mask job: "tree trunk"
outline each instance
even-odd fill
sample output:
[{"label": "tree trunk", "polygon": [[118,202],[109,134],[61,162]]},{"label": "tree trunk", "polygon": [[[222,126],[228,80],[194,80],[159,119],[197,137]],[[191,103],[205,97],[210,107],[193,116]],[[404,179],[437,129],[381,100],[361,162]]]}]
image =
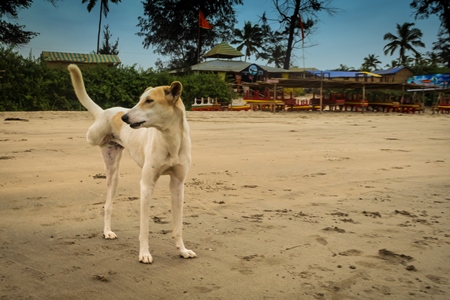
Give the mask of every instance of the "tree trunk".
[{"label": "tree trunk", "polygon": [[103,4],[101,1],[100,6],[100,14],[99,23],[98,32],[97,45],[97,49],[96,53],[99,54],[99,48],[100,38],[101,26],[102,16]]},{"label": "tree trunk", "polygon": [[291,53],[293,49],[293,43],[294,39],[295,29],[297,25],[298,18],[298,14],[300,9],[301,0],[295,0],[295,8],[293,13],[291,17],[290,16],[289,33],[287,47],[285,59],[283,68],[287,70],[290,68]]}]

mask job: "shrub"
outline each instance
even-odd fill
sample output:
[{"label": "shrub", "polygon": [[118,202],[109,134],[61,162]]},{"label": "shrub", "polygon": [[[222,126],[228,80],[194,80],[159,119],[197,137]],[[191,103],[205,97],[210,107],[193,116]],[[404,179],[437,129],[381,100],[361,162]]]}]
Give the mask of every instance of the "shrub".
[{"label": "shrub", "polygon": [[[195,97],[216,97],[224,102],[228,100],[229,91],[227,84],[214,74],[190,74],[182,76],[175,76],[167,72],[156,72],[151,68],[147,70],[138,69],[134,66],[121,66],[115,67],[97,66],[93,68],[82,68],[86,89],[91,98],[103,108],[107,108],[116,106],[131,107],[137,103],[142,92],[149,86],[169,85],[173,80],[179,80],[183,85],[182,99],[189,110]],[[0,111],[25,111],[48,110],[78,110],[82,109],[73,91],[68,71],[64,68],[49,68],[46,64],[31,58],[25,58],[11,48],[0,47],[0,70],[6,70],[0,82]]]}]

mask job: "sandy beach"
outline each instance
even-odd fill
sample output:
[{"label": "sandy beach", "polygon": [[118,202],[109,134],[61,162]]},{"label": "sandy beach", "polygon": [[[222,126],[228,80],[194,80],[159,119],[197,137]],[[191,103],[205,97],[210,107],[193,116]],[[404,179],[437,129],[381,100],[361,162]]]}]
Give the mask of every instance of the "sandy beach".
[{"label": "sandy beach", "polygon": [[138,263],[139,197],[140,170],[126,153],[123,157],[113,215],[113,229],[120,238],[116,240],[103,240],[102,235],[105,190],[104,169],[99,150],[86,143],[85,134],[93,119],[88,112],[1,112],[0,119],[0,299],[343,299],[450,299],[450,115],[329,112],[286,112],[280,113],[241,111],[237,112],[187,112],[193,146],[193,162],[186,185],[184,232],[185,245],[197,253],[198,258],[186,260],[179,257],[171,237],[170,199],[167,176],[160,179],[151,204],[150,247],[155,262],[150,266]]}]

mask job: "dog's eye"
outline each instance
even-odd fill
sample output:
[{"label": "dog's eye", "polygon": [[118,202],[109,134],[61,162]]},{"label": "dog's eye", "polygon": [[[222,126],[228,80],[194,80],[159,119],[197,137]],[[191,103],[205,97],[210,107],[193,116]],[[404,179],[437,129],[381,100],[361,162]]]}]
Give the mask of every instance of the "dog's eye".
[{"label": "dog's eye", "polygon": [[154,100],[148,99],[145,101],[146,104],[150,104],[154,102]]}]

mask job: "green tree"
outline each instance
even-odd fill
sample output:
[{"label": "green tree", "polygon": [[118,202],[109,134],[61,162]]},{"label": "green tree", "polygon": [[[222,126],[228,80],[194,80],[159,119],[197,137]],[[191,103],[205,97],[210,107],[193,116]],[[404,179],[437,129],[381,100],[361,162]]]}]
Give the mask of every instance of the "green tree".
[{"label": "green tree", "polygon": [[[99,18],[98,35],[96,52],[99,53],[100,47],[100,36],[101,28],[102,16],[103,14],[106,19],[109,12],[109,2],[116,4],[122,1],[120,0],[100,0],[100,14]],[[93,8],[94,8],[98,1],[99,0],[82,0],[83,4],[87,2],[88,2],[87,7],[88,12],[91,12]]]},{"label": "green tree", "polygon": [[396,25],[397,29],[397,35],[390,33],[386,33],[384,36],[384,40],[391,41],[384,46],[384,53],[386,56],[389,52],[391,56],[398,48],[399,52],[399,61],[401,65],[406,65],[406,51],[411,51],[416,54],[419,52],[413,47],[425,47],[425,44],[420,40],[422,36],[422,32],[417,28],[411,28],[415,23],[405,23],[401,25],[399,24]]},{"label": "green tree", "polygon": [[119,39],[116,40],[114,44],[111,44],[110,40],[112,37],[112,35],[109,30],[109,25],[105,25],[103,33],[103,37],[102,48],[99,49],[99,53],[102,54],[107,54],[118,55],[119,53],[118,47]]},{"label": "green tree", "polygon": [[0,47],[0,70],[6,70],[1,80],[0,99],[0,111],[11,110],[33,111],[38,110],[63,110],[72,109],[78,106],[73,106],[65,96],[72,95],[75,93],[69,91],[66,85],[70,86],[70,80],[67,75],[67,71],[62,69],[52,69],[37,61],[30,58],[25,58],[13,49],[12,45],[6,48]]},{"label": "green tree", "polygon": [[441,27],[438,33],[438,41],[433,44],[433,49],[437,55],[441,58],[445,65],[450,68],[450,1],[446,0],[413,0],[410,4],[411,8],[415,9],[414,15],[416,19],[425,19],[432,15],[438,16],[441,21]]},{"label": "green tree", "polygon": [[[204,52],[202,49],[208,47],[209,49],[216,45],[218,41],[227,40],[231,39],[233,32],[232,30],[236,21],[235,12],[233,5],[237,5],[242,4],[242,0],[193,0],[189,1],[181,0],[147,0],[143,2],[143,12],[144,16],[138,18],[140,30],[137,35],[144,38],[143,43],[144,48],[154,47],[154,52],[160,54],[172,57],[168,67],[175,68],[187,67],[197,63]],[[208,30],[199,28],[198,23],[200,8],[209,23],[213,25],[213,29]]]},{"label": "green tree", "polygon": [[362,70],[369,71],[377,70],[379,64],[381,64],[381,61],[379,60],[377,55],[373,54],[370,54],[366,57],[365,57],[361,68]]},{"label": "green tree", "polygon": [[318,13],[324,11],[331,15],[333,15],[338,12],[338,9],[331,6],[332,0],[272,0],[275,8],[278,14],[278,21],[281,25],[281,33],[287,41],[286,48],[286,54],[283,66],[283,68],[290,69],[292,53],[296,44],[300,41],[301,35],[300,30],[300,17],[302,18],[302,22],[305,33],[307,36],[311,32],[312,28],[317,26],[318,20]]},{"label": "green tree", "polygon": [[193,102],[194,98],[205,97],[217,98],[219,102],[228,102],[229,97],[230,93],[230,89],[227,83],[219,78],[216,74],[196,73],[192,73],[179,78],[179,79],[183,85],[183,91],[182,98],[185,105],[187,109],[190,109]]},{"label": "green tree", "polygon": [[437,42],[433,42],[433,51],[439,56],[441,60],[447,68],[450,68],[450,34],[445,33],[444,29],[439,31]]},{"label": "green tree", "polygon": [[30,7],[33,1],[31,0],[3,0],[0,5],[0,43],[7,45],[12,45],[14,46],[27,44],[34,37],[38,35],[38,33],[24,30],[25,26],[3,20],[4,18],[17,20],[18,16],[18,11],[25,8],[25,9]]},{"label": "green tree", "polygon": [[257,24],[253,25],[250,21],[245,22],[243,30],[235,29],[234,32],[234,40],[231,41],[231,44],[239,44],[236,49],[240,51],[245,47],[245,61],[253,54],[259,53],[259,49],[257,49],[262,47],[263,41],[264,36],[261,27]]},{"label": "green tree", "polygon": [[385,65],[385,68],[396,68],[400,66],[401,66],[401,65],[398,60],[392,60],[390,64],[389,63]]},{"label": "green tree", "polygon": [[416,10],[414,14],[416,19],[425,19],[429,17],[429,15],[437,15],[441,21],[442,27],[445,28],[447,35],[450,35],[450,1],[446,0],[413,0],[410,5],[410,7]]},{"label": "green tree", "polygon": [[422,53],[416,53],[415,52],[414,57],[411,58],[411,62],[413,66],[422,67],[429,65],[427,60]]},{"label": "green tree", "polygon": [[268,53],[269,55],[267,60],[268,64],[272,64],[273,63],[277,68],[281,68],[283,67],[286,55],[286,49],[282,46],[284,45],[277,44],[268,48]]},{"label": "green tree", "polygon": [[426,54],[426,58],[429,66],[433,67],[434,68],[441,66],[443,63],[442,59],[440,57],[436,52],[432,52],[428,51]]}]

